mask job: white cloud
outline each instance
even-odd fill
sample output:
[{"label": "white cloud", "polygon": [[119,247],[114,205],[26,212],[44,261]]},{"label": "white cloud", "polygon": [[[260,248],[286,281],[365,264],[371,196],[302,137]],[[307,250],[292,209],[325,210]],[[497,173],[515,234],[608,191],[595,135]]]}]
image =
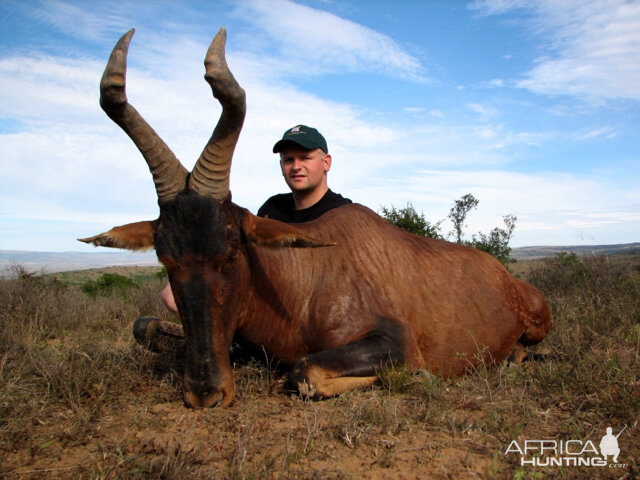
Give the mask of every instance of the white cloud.
[{"label": "white cloud", "polygon": [[79,4],[55,0],[38,3],[38,8],[31,7],[31,13],[36,19],[70,35],[83,40],[102,41],[106,40],[105,33],[110,30],[121,31],[129,29],[123,21],[123,8],[115,9],[112,2],[101,2],[95,5],[90,10]]},{"label": "white cloud", "polygon": [[489,107],[487,107],[481,104],[475,103],[470,103],[466,105],[469,109],[478,114],[484,116],[493,116],[497,113],[496,112],[495,110]]},{"label": "white cloud", "polygon": [[102,71],[96,62],[40,56],[34,57],[16,56],[0,59],[0,83],[3,87],[0,91],[0,115],[23,121],[31,121],[46,118],[68,119],[72,117],[78,119],[80,116],[90,114],[94,108],[98,97],[97,80]]},{"label": "white cloud", "polygon": [[613,138],[616,136],[615,132],[612,132],[610,128],[606,127],[595,129],[582,134],[578,134],[575,136],[575,140],[588,140],[600,137]]},{"label": "white cloud", "polygon": [[[315,9],[286,0],[251,0],[240,3],[236,13],[246,21],[251,22],[273,41],[269,48],[275,47],[280,55],[287,59],[287,63],[281,65],[282,73],[304,76],[310,72],[337,73],[360,71],[371,71],[421,83],[430,81],[420,60],[410,54],[391,38],[364,26],[324,11]],[[269,52],[265,51],[266,56],[270,56]]]},{"label": "white cloud", "polygon": [[518,86],[543,94],[575,95],[596,99],[625,99],[640,100],[640,2],[623,0],[544,0],[533,2],[518,0],[488,0],[474,3],[474,7],[489,15],[498,15],[517,9],[525,9],[534,13],[530,26],[546,39],[545,52],[539,56],[534,67],[518,82]]}]

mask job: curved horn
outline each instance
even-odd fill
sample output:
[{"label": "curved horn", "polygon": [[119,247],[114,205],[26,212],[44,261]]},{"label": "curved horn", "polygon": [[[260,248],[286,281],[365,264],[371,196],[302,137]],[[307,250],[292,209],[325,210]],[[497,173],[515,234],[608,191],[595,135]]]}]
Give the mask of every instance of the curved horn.
[{"label": "curved horn", "polygon": [[125,90],[126,78],[126,64],[129,42],[136,30],[132,29],[123,35],[114,48],[109,59],[100,83],[100,105],[110,118],[123,129],[133,141],[145,159],[153,176],[158,198],[158,203],[163,204],[173,199],[178,193],[184,189],[188,173],[168,147],[135,109],[128,103]]},{"label": "curved horn", "polygon": [[212,197],[220,201],[225,200],[230,195],[229,180],[232,157],[244,120],[246,108],[245,92],[239,85],[229,70],[225,57],[226,29],[222,27],[211,43],[205,58],[205,79],[210,85],[214,96],[222,106],[222,113],[215,129],[209,141],[205,147],[192,172],[189,182],[189,187],[201,195]]}]

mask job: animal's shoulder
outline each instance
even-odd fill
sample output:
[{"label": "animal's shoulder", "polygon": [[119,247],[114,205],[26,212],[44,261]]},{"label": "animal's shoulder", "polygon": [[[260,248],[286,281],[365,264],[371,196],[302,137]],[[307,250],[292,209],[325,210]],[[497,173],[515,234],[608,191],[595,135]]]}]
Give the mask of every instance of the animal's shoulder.
[{"label": "animal's shoulder", "polygon": [[314,221],[298,225],[303,229],[327,241],[337,242],[361,250],[370,247],[385,247],[391,244],[398,246],[405,245],[409,248],[425,248],[425,243],[430,244],[432,240],[438,243],[439,241],[411,234],[395,226],[369,208],[360,204],[352,203],[333,209]]},{"label": "animal's shoulder", "polygon": [[356,234],[361,231],[382,230],[389,229],[392,225],[371,209],[363,205],[355,203],[350,203],[333,209],[325,213],[317,219],[300,225],[305,229],[321,232],[343,232],[346,234]]},{"label": "animal's shoulder", "polygon": [[345,241],[349,244],[354,246],[370,244],[375,245],[383,245],[395,244],[400,250],[419,251],[449,258],[449,260],[464,261],[472,260],[492,263],[496,262],[494,258],[487,254],[471,247],[442,240],[412,234],[392,224],[370,208],[360,204],[354,203],[336,208],[326,213],[318,219],[307,224],[313,232],[330,241]]}]

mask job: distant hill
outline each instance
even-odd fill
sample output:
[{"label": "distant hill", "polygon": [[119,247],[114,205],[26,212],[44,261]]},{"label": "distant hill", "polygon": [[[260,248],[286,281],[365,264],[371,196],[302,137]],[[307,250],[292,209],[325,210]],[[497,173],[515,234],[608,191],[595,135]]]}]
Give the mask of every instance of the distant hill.
[{"label": "distant hill", "polygon": [[540,259],[548,257],[552,257],[563,251],[576,253],[577,255],[618,254],[640,254],[640,242],[625,244],[597,245],[561,246],[537,246],[514,248],[512,251],[512,257],[519,261]]},{"label": "distant hill", "polygon": [[[12,265],[19,265],[30,271],[49,273],[115,266],[159,266],[154,250],[143,253],[122,251],[86,253],[78,252],[37,252],[6,250],[0,250],[0,276],[6,274]],[[520,261],[533,260],[553,256],[563,251],[574,252],[579,255],[590,254],[640,254],[640,242],[627,244],[605,245],[557,246],[542,246],[522,247],[513,249],[512,254],[513,258]]]},{"label": "distant hill", "polygon": [[85,253],[79,252],[36,252],[22,251],[0,250],[0,276],[5,275],[12,265],[19,265],[29,271],[49,273],[115,266],[152,266],[159,265],[155,252],[151,251],[142,253],[125,251]]}]

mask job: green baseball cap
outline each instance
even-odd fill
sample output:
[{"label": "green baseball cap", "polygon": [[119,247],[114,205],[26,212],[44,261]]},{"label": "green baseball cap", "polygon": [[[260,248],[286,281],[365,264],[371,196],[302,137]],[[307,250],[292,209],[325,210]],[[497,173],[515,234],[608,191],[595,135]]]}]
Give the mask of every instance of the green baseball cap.
[{"label": "green baseball cap", "polygon": [[285,148],[288,143],[293,143],[307,150],[314,150],[318,148],[322,149],[326,153],[328,153],[328,148],[325,138],[319,133],[317,129],[303,125],[298,125],[285,132],[281,140],[276,143],[273,148],[273,153],[279,153]]}]

